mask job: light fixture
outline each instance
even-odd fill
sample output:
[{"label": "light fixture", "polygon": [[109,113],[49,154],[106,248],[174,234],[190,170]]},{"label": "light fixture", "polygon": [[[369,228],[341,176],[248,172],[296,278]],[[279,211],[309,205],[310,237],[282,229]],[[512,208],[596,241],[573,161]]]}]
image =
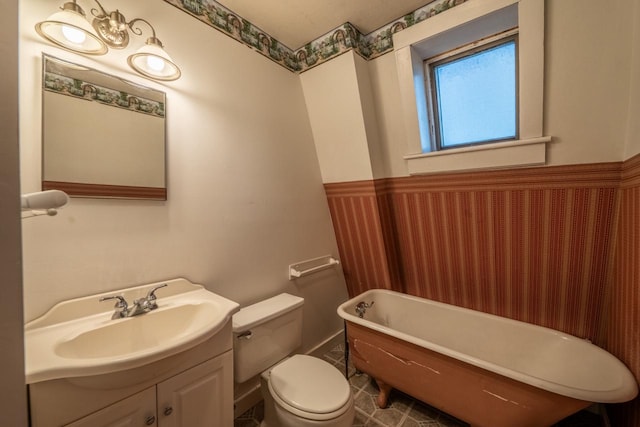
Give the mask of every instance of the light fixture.
[{"label": "light fixture", "polygon": [[82,53],[94,55],[102,55],[107,53],[108,49],[107,45],[96,33],[86,19],[86,16],[82,8],[74,0],[64,4],[60,11],[53,14],[46,20],[36,24],[35,28],[39,35],[57,45],[61,47]]},{"label": "light fixture", "polygon": [[138,72],[148,77],[156,79],[169,81],[178,79],[181,75],[181,71],[164,49],[162,43],[156,36],[155,31],[151,25],[145,20],[141,19],[137,19],[148,24],[152,30],[153,35],[146,42],[137,52],[129,56],[127,60],[129,66]]},{"label": "light fixture", "polygon": [[[181,75],[181,71],[164,49],[162,44],[156,36],[155,28],[146,20],[141,18],[136,18],[128,22],[123,14],[118,10],[108,12],[98,0],[94,0],[100,9],[91,8],[91,12],[94,17],[92,24],[87,21],[83,10],[74,1],[63,4],[62,11],[54,14],[45,21],[36,24],[36,31],[43,37],[64,48],[81,53],[96,54],[105,54],[109,47],[116,49],[122,49],[127,47],[130,39],[129,30],[135,34],[141,36],[143,31],[133,24],[140,21],[147,24],[151,29],[152,35],[136,53],[130,55],[127,60],[129,66],[139,73],[149,78],[168,81],[178,79]],[[99,49],[92,45],[91,49],[85,47],[87,40],[99,45]]]},{"label": "light fixture", "polygon": [[21,208],[22,212],[28,212],[28,216],[22,216],[23,219],[42,215],[57,216],[57,209],[62,207],[68,203],[69,199],[68,195],[64,192],[59,190],[47,190],[34,193],[25,194],[21,196]]}]

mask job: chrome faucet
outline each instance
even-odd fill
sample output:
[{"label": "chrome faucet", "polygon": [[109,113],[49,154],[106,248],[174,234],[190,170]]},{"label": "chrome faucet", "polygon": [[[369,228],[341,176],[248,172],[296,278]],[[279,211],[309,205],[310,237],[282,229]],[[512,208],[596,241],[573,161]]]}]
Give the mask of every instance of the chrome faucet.
[{"label": "chrome faucet", "polygon": [[130,311],[129,317],[135,316],[141,314],[157,309],[158,307],[156,300],[157,300],[155,293],[158,289],[168,286],[166,283],[155,287],[149,291],[146,297],[139,299],[134,300],[134,305]]},{"label": "chrome faucet", "polygon": [[360,318],[363,318],[365,313],[366,313],[366,310],[374,305],[375,301],[370,302],[372,303],[367,304],[366,302],[362,301],[356,305],[355,310],[357,314]]},{"label": "chrome faucet", "polygon": [[114,307],[116,310],[111,319],[117,319],[136,316],[157,309],[158,307],[156,300],[157,300],[155,293],[158,289],[168,286],[166,283],[155,287],[149,291],[146,297],[134,300],[132,307],[129,307],[124,297],[117,295],[100,298],[100,302],[109,300],[118,299]]}]

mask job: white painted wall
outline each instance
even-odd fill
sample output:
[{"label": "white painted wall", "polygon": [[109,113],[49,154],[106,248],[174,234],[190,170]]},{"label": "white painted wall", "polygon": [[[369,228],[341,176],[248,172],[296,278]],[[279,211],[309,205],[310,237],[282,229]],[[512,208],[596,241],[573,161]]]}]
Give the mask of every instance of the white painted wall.
[{"label": "white painted wall", "polygon": [[368,180],[375,178],[370,155],[365,116],[356,67],[356,54],[351,50],[300,75],[305,99],[324,183],[347,181]]},{"label": "white painted wall", "polygon": [[354,61],[363,120],[366,135],[366,139],[373,177],[375,179],[384,178],[384,160],[383,153],[381,149],[378,125],[376,114],[376,105],[374,101],[371,80],[367,61],[358,55],[354,55],[355,63]]},{"label": "white painted wall", "polygon": [[634,24],[633,31],[633,49],[631,57],[632,60],[629,91],[630,96],[627,127],[626,142],[625,159],[640,153],[640,120],[638,119],[640,116],[640,0],[634,0],[633,4],[632,19]]},{"label": "white painted wall", "polygon": [[407,154],[407,137],[403,113],[399,82],[397,77],[396,60],[393,51],[368,62],[379,131],[380,143],[384,161],[384,173],[385,177],[404,176],[408,174],[406,161],[402,158]]},{"label": "white painted wall", "polygon": [[551,165],[619,161],[624,160],[624,148],[630,91],[629,87],[632,45],[631,40],[633,24],[633,0],[616,0],[602,4],[596,0],[571,0],[567,1],[546,1],[546,9],[545,133],[555,138],[548,151],[548,161]]},{"label": "white painted wall", "polygon": [[[621,161],[640,151],[640,123],[637,119],[640,108],[640,57],[637,25],[639,21],[638,0],[616,0],[604,3],[597,0],[545,1],[545,63],[544,134],[554,138],[547,148],[547,165],[556,165]],[[368,62],[370,80],[376,112],[380,150],[382,154],[384,177],[408,176],[408,169],[403,156],[407,154],[406,141],[395,58],[391,52]],[[332,60],[302,74],[306,96],[314,89],[307,87],[307,73],[314,73],[313,79],[328,87],[339,80]],[[367,179],[363,174],[354,178],[354,168],[341,168],[334,162],[330,182],[351,181],[357,179]],[[325,139],[320,139],[314,134],[319,153],[330,146]],[[343,159],[341,164],[356,164],[360,159]],[[313,124],[316,109],[308,108]],[[439,16],[457,13],[455,8]],[[321,168],[325,169],[324,158],[320,156]],[[354,71],[342,70],[346,76]],[[318,109],[325,115],[327,109]]]},{"label": "white painted wall", "polygon": [[[43,42],[33,30],[34,24],[51,14],[58,5],[46,0],[20,1],[20,111],[22,192],[39,191],[40,173],[41,52],[96,68],[167,92],[168,198],[167,202],[82,199],[75,199],[55,217],[42,217],[23,221],[25,318],[34,319],[60,300],[183,276],[243,305],[286,291],[305,297],[303,348],[311,348],[343,326],[334,310],[347,296],[342,270],[329,270],[297,282],[288,281],[287,264],[327,254],[338,255],[299,77],[165,2],[110,0],[107,6],[120,9],[129,19],[142,16],[154,24],[157,34],[184,74],[180,80],[163,85],[142,79],[129,70],[125,59],[129,51],[113,51],[104,57],[90,58],[63,51]],[[146,36],[133,38],[131,49],[137,49]],[[90,1],[80,1],[87,14],[93,5]]]}]

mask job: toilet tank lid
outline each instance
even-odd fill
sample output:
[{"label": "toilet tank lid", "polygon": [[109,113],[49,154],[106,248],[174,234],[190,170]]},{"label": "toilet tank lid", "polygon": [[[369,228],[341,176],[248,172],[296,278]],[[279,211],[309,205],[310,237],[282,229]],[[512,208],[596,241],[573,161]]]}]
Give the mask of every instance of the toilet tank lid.
[{"label": "toilet tank lid", "polygon": [[246,331],[258,324],[265,322],[302,306],[304,302],[303,298],[284,293],[278,295],[251,305],[243,308],[232,316],[232,328],[234,333],[241,333]]}]

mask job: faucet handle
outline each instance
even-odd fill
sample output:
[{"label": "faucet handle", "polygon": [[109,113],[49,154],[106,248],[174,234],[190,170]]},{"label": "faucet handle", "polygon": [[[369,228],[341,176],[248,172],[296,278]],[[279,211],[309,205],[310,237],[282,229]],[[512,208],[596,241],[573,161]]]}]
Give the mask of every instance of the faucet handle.
[{"label": "faucet handle", "polygon": [[361,301],[356,305],[355,310],[357,315],[361,318],[363,318],[365,313],[367,309],[372,307],[376,301],[372,301],[371,303],[366,303],[365,301]]},{"label": "faucet handle", "polygon": [[100,298],[99,301],[101,302],[109,300],[117,299],[118,300],[114,306],[115,309],[120,309],[120,311],[116,311],[113,316],[113,318],[120,318],[125,317],[128,309],[128,304],[125,299],[125,298],[119,295],[115,295],[113,296],[109,296]]},{"label": "faucet handle", "polygon": [[124,308],[124,309],[128,308],[128,304],[124,298],[124,297],[118,295],[114,295],[114,296],[103,297],[98,300],[101,302],[115,299],[119,300],[117,301],[114,307],[117,308]]},{"label": "faucet handle", "polygon": [[375,301],[370,302],[372,303],[367,303],[364,301],[362,301],[358,303],[356,307],[362,309],[366,309],[370,308],[374,305]]},{"label": "faucet handle", "polygon": [[157,304],[155,301],[157,298],[155,294],[156,291],[161,288],[169,286],[167,285],[169,284],[165,283],[155,287],[149,291],[146,297],[146,301],[148,305],[149,309],[153,309],[157,308]]}]

